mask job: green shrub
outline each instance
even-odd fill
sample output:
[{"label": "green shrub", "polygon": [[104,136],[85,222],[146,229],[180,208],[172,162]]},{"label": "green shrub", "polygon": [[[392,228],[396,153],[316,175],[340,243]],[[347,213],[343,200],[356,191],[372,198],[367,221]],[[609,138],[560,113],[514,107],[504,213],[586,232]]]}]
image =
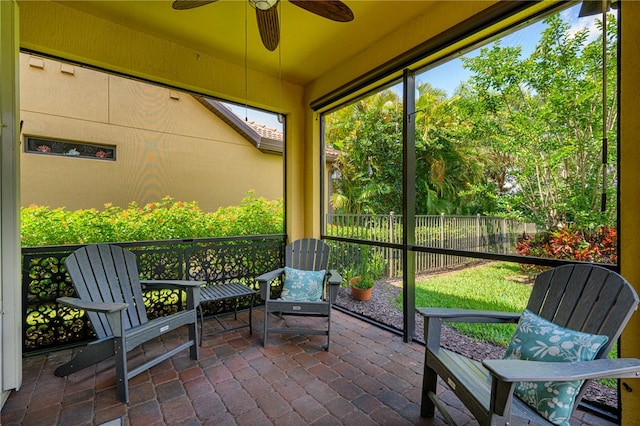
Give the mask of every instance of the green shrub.
[{"label": "green shrub", "polygon": [[280,233],[284,233],[283,208],[283,204],[281,199],[274,201],[255,197],[250,193],[242,202],[240,206],[231,206],[220,208],[206,218],[206,222],[208,230],[215,232],[216,236],[253,235]]},{"label": "green shrub", "polygon": [[170,197],[166,197],[158,202],[150,203],[142,207],[133,201],[127,208],[115,207],[107,203],[104,210],[86,209],[71,211],[62,208],[52,209],[41,206],[30,206],[21,209],[22,247],[53,245],[78,244],[105,242],[118,242],[216,237],[240,235],[279,234],[284,232],[283,209],[283,199],[269,200],[256,196],[251,190],[238,206],[223,207],[212,213],[203,212],[195,201],[189,202],[175,201]]}]

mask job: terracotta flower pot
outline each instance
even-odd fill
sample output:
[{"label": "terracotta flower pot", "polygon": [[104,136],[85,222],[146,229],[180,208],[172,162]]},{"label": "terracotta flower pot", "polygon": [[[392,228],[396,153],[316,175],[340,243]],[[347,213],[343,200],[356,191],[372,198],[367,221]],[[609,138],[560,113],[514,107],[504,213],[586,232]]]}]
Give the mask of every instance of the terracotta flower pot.
[{"label": "terracotta flower pot", "polygon": [[373,288],[364,289],[360,289],[353,286],[351,286],[352,293],[352,297],[356,300],[365,301],[370,300],[371,295]]}]

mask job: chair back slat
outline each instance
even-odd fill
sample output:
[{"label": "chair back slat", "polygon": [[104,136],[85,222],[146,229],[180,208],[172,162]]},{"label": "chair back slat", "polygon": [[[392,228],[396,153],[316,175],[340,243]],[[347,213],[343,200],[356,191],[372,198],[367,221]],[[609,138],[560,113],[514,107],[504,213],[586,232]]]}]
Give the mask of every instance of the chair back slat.
[{"label": "chair back slat", "polygon": [[594,333],[610,335],[610,345],[613,345],[621,333],[623,329],[638,305],[638,297],[635,291],[626,280],[617,274],[609,276],[601,291],[601,297],[593,305],[591,314],[584,326],[584,330],[593,330]]},{"label": "chair back slat", "polygon": [[125,329],[147,322],[146,311],[144,303],[135,255],[129,251],[113,245],[101,245],[99,247],[101,260],[107,274],[107,281],[111,289],[111,293],[114,301],[122,301],[129,304],[125,317],[130,322],[125,325]]},{"label": "chair back slat", "polygon": [[[79,298],[85,300],[95,300],[94,295],[100,291],[99,287],[87,256],[85,249],[79,252],[77,251],[68,257],[65,262],[66,269],[70,276],[76,293]],[[105,316],[93,312],[87,311],[86,314],[89,318],[91,324],[98,338],[102,339],[112,334]]]},{"label": "chair back slat", "polygon": [[285,265],[297,269],[312,271],[326,270],[328,267],[330,248],[324,241],[310,238],[304,238],[295,241],[287,245],[285,253]]},{"label": "chair back slat", "polygon": [[589,333],[607,335],[609,340],[599,353],[604,357],[617,340],[626,324],[638,305],[638,295],[630,284],[616,272],[594,265],[577,264],[561,266],[539,274],[535,282],[527,308],[533,312],[560,326]]},{"label": "chair back slat", "polygon": [[539,315],[552,321],[558,309],[558,305],[562,299],[565,289],[571,274],[571,269],[564,268],[560,270],[553,270],[553,273],[546,272],[538,275],[535,282],[529,302],[528,308]]},{"label": "chair back slat", "polygon": [[[66,259],[65,263],[77,294],[80,298],[97,302],[108,302],[125,303],[129,305],[124,317],[125,330],[148,322],[141,288],[136,260],[133,253],[118,246],[108,245],[90,245],[77,250]],[[98,338],[104,338],[112,335],[105,315],[93,312],[87,312],[89,318]]]},{"label": "chair back slat", "polygon": [[585,323],[590,314],[590,307],[597,300],[608,275],[608,271],[603,269],[593,269],[589,267],[574,267],[565,288],[564,294],[560,302],[554,320],[556,324],[573,329],[586,331],[584,328]]}]

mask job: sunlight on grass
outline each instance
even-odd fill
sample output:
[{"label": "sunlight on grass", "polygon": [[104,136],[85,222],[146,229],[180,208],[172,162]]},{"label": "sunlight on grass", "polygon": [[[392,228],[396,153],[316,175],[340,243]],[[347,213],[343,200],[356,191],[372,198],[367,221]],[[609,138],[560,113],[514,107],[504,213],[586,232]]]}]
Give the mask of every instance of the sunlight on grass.
[{"label": "sunlight on grass", "polygon": [[[517,264],[507,263],[494,263],[475,267],[467,268],[463,270],[435,275],[416,283],[416,307],[441,307],[499,311],[522,312],[527,304],[531,291],[530,281],[527,275],[522,273]],[[492,324],[448,323],[460,332],[479,340],[483,340],[502,345],[508,344],[515,330],[515,324]]]}]

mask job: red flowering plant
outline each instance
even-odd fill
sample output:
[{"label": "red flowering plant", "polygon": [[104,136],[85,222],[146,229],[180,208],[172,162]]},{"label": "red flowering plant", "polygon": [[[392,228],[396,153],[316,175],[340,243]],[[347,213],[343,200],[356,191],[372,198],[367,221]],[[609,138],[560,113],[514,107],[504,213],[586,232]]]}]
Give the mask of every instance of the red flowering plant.
[{"label": "red flowering plant", "polygon": [[586,229],[578,227],[567,226],[550,231],[540,232],[533,236],[525,234],[519,237],[516,246],[516,250],[520,255],[540,257],[612,264],[617,264],[617,231],[615,227],[601,226],[595,229]]}]

